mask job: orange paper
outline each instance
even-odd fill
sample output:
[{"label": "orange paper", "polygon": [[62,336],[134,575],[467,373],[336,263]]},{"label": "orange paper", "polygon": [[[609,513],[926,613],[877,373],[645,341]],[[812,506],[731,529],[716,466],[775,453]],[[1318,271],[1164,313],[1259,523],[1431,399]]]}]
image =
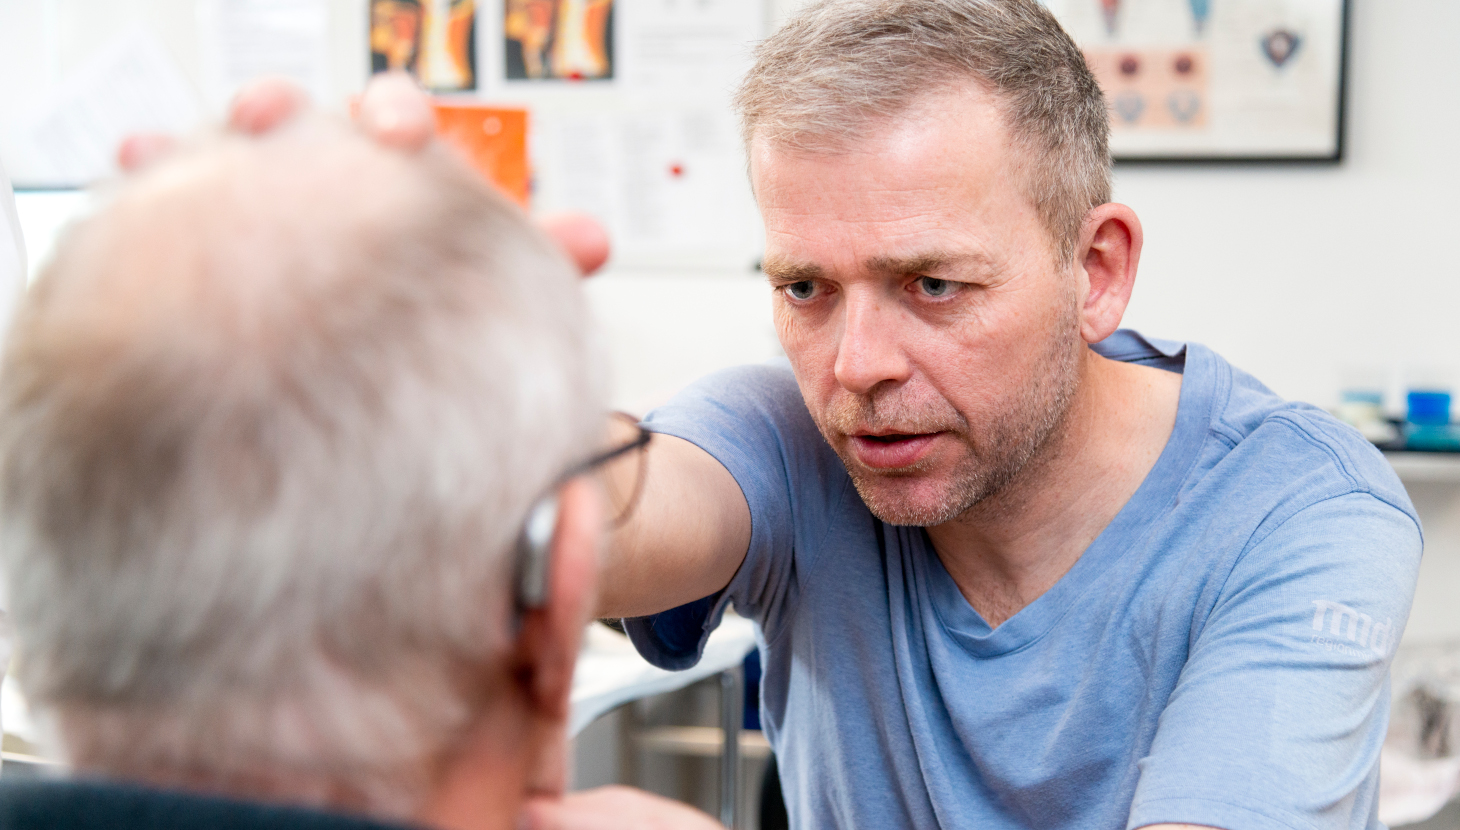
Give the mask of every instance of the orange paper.
[{"label": "orange paper", "polygon": [[434,103],[439,136],[464,153],[472,164],[490,181],[525,209],[530,206],[530,171],[527,146],[528,113],[525,109],[495,107],[438,101]]}]

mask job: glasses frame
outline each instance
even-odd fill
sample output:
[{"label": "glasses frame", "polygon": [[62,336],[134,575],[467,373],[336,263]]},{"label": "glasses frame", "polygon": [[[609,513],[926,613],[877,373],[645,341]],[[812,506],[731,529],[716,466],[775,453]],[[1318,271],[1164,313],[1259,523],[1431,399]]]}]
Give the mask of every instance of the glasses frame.
[{"label": "glasses frame", "polygon": [[[632,420],[638,432],[634,439],[624,444],[596,454],[574,466],[557,478],[549,491],[535,502],[528,512],[516,544],[516,602],[519,612],[543,607],[547,600],[551,554],[559,512],[558,490],[569,481],[594,472],[601,467],[632,452],[646,448],[654,435],[635,419]],[[621,514],[614,519],[611,528],[620,527],[633,511],[643,487],[643,471],[641,467],[628,503]]]}]

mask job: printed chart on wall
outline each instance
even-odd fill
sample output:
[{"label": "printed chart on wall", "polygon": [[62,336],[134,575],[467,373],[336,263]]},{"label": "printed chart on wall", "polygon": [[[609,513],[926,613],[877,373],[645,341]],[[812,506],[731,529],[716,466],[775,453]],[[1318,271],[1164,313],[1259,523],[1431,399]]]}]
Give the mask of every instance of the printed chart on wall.
[{"label": "printed chart on wall", "polygon": [[580,210],[599,216],[614,238],[615,264],[630,268],[749,268],[759,253],[758,225],[730,101],[732,91],[750,64],[751,48],[765,33],[764,3],[741,0],[499,0],[480,4],[483,94],[489,101],[521,104],[530,111],[533,210]]},{"label": "printed chart on wall", "polygon": [[1253,159],[1336,160],[1341,156],[1342,107],[1346,0],[1044,0],[1082,48],[1107,97],[1112,113],[1112,147],[1117,159]]},{"label": "printed chart on wall", "polygon": [[503,48],[505,77],[510,80],[611,80],[614,76],[613,0],[506,0],[503,17]]},{"label": "printed chart on wall", "polygon": [[370,0],[370,46],[372,72],[404,70],[416,76],[426,88],[438,92],[470,91],[477,89],[476,47],[476,0]]}]

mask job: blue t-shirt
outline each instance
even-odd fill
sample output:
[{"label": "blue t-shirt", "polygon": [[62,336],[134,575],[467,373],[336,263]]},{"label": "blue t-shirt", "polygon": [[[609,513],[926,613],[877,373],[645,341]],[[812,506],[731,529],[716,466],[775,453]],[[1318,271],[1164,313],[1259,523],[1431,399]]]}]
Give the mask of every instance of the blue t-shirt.
[{"label": "blue t-shirt", "polygon": [[753,527],[747,557],[728,587],[714,598],[630,623],[631,636],[646,658],[670,668],[692,664],[727,603],[758,623],[763,637],[762,719],[778,759],[792,823],[797,828],[1134,828],[1171,821],[1238,830],[1377,827],[1378,758],[1388,719],[1388,664],[1409,612],[1423,542],[1412,505],[1387,462],[1360,435],[1314,407],[1286,402],[1203,346],[1157,342],[1123,331],[1096,347],[1104,356],[1183,373],[1178,413],[1169,443],[1136,493],[1062,580],[993,631],[963,597],[921,528],[886,525],[868,513],[838,458],[815,429],[789,368],[768,366],[729,370],[700,382],[649,418],[651,429],[695,442],[729,469],[749,502]]}]

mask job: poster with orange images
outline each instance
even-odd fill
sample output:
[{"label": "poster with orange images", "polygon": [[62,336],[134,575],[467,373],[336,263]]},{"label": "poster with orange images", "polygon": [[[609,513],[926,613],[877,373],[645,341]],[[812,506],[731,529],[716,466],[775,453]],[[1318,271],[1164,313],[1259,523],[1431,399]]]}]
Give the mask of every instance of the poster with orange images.
[{"label": "poster with orange images", "polygon": [[504,76],[508,80],[533,81],[556,80],[607,80],[615,77],[614,8],[616,0],[506,0],[503,19],[503,34],[505,63]]},{"label": "poster with orange images", "polygon": [[477,89],[476,49],[476,0],[370,0],[370,43],[372,72],[406,70],[416,76],[426,88],[440,92],[468,91]]}]

